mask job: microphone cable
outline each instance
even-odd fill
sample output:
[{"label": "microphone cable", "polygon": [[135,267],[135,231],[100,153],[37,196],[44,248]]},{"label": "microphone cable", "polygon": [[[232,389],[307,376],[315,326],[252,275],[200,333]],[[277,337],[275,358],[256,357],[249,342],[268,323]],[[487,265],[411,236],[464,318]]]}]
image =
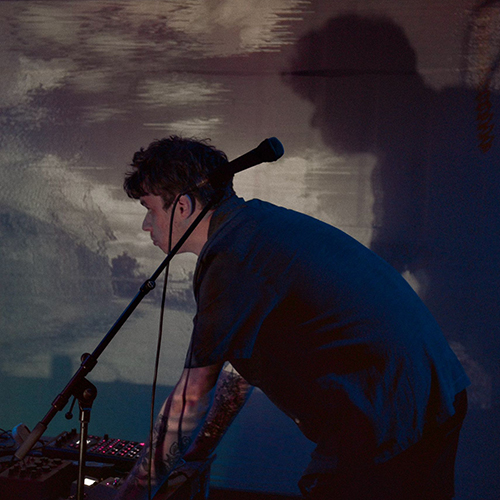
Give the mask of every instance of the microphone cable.
[{"label": "microphone cable", "polygon": [[[168,263],[164,271],[164,280],[162,294],[158,334],[154,369],[152,387],[150,409],[150,423],[149,440],[150,444],[149,448],[148,467],[148,500],[151,500],[152,496],[152,485],[151,483],[153,456],[154,420],[155,420],[155,407],[157,383],[160,359],[161,347],[163,335],[163,326],[168,279],[170,263]],[[172,206],[170,221],[168,247],[168,252],[170,252],[172,248],[172,235],[175,210],[179,200],[180,196],[177,196]]]},{"label": "microphone cable", "polygon": [[[152,486],[151,482],[152,476],[153,450],[154,429],[156,392],[160,359],[161,346],[163,335],[163,328],[169,268],[169,263],[164,270],[165,275],[162,293],[159,327],[156,352],[154,371],[152,386],[150,413],[150,424],[149,439],[150,445],[149,449],[148,470],[148,500],[151,500],[152,490]],[[195,199],[189,194],[189,190],[181,193],[177,196],[172,205],[172,209],[170,217],[170,221],[168,245],[168,254],[172,249],[172,245],[173,227],[175,215],[175,211],[181,196],[188,195],[193,205],[191,215],[195,209]],[[183,452],[182,431],[182,420],[186,405],[186,394],[190,371],[189,368],[183,390],[182,407],[181,414],[179,419],[178,438],[179,453]]]}]

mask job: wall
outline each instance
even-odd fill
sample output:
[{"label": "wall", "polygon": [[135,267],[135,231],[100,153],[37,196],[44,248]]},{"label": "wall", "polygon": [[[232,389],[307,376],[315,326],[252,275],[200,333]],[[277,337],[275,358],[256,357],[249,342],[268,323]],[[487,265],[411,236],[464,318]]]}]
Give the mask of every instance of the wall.
[{"label": "wall", "polygon": [[[232,159],[254,147],[266,137],[276,136],[284,143],[285,155],[277,164],[262,165],[237,175],[235,185],[241,196],[262,198],[312,215],[340,227],[382,255],[410,281],[434,313],[473,382],[470,392],[471,409],[465,426],[458,464],[459,499],[495,498],[499,485],[492,464],[498,463],[499,395],[499,161],[495,122],[498,105],[497,51],[499,46],[500,6],[493,1],[482,7],[466,0],[433,2],[293,0],[41,1],[0,1],[0,273],[2,284],[0,295],[0,428],[9,429],[21,421],[33,428],[78,365],[81,353],[92,351],[147,276],[153,273],[163,256],[140,229],[144,210],[121,192],[122,179],[134,152],[154,139],[172,134],[209,138]],[[90,432],[140,440],[147,432],[148,405],[161,293],[157,290],[146,299],[100,359],[90,378],[100,388]],[[312,445],[257,391],[222,445],[214,470],[214,482],[220,486],[296,493],[295,484]],[[161,398],[168,394],[182,367],[194,306],[190,288],[194,258],[181,256],[173,262],[161,370]],[[58,415],[47,432],[52,435],[73,426]]]}]

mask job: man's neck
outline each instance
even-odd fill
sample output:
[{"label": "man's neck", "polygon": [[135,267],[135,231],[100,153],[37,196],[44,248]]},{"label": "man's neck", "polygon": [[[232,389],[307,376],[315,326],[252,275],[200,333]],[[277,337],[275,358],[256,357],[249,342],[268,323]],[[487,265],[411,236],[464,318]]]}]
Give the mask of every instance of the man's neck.
[{"label": "man's neck", "polygon": [[[207,214],[198,225],[188,239],[186,243],[187,247],[186,251],[191,252],[199,256],[204,246],[208,239],[208,236],[211,218],[214,211],[209,211]],[[199,214],[199,210],[193,214],[192,220],[195,220]]]}]

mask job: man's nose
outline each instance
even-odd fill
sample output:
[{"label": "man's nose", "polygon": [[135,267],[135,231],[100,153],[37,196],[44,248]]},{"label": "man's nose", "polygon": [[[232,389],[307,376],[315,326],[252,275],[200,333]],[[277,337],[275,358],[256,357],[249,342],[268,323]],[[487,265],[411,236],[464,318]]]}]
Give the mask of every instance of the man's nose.
[{"label": "man's nose", "polygon": [[144,219],[142,225],[142,230],[147,231],[151,231],[152,227],[149,218],[149,214],[147,214]]}]

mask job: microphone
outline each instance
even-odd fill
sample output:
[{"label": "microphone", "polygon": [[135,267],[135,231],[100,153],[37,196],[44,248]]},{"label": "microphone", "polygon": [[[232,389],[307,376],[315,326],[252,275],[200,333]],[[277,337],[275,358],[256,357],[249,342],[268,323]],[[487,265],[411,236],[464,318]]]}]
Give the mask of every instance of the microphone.
[{"label": "microphone", "polygon": [[233,175],[247,169],[264,162],[272,162],[278,160],[284,153],[284,149],[282,143],[275,137],[271,137],[260,143],[256,148],[233,160],[224,164],[209,175],[209,177],[197,185],[198,188],[210,183],[212,186],[217,188],[222,186],[231,179]]}]

